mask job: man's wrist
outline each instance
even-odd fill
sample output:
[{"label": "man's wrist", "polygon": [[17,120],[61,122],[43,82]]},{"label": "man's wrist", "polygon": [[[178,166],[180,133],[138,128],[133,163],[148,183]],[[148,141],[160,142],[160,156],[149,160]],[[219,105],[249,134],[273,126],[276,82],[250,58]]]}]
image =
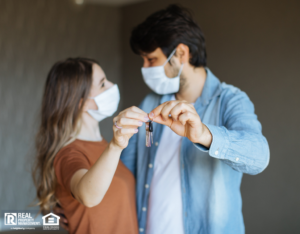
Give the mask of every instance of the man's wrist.
[{"label": "man's wrist", "polygon": [[210,148],[212,141],[212,135],[210,131],[205,124],[202,123],[202,133],[198,142],[196,143],[198,143],[206,147],[206,148]]}]

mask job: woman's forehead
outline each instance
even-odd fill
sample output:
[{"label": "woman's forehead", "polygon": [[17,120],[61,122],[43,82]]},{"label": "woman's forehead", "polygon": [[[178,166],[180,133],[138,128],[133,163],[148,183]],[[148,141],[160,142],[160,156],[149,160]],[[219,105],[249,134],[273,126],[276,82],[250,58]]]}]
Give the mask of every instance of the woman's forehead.
[{"label": "woman's forehead", "polygon": [[105,74],[101,67],[97,64],[94,64],[93,67],[93,83],[97,85],[103,80],[104,77],[105,79]]}]

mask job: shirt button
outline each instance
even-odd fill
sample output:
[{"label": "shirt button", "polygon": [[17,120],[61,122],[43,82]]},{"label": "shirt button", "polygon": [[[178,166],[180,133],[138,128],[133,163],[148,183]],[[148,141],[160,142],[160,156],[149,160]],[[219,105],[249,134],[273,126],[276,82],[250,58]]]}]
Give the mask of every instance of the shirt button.
[{"label": "shirt button", "polygon": [[149,168],[152,168],[154,166],[151,164],[149,164]]},{"label": "shirt button", "polygon": [[139,231],[142,232],[145,230],[142,228],[140,228]]},{"label": "shirt button", "polygon": [[237,156],[236,161],[239,161],[239,158]]},{"label": "shirt button", "polygon": [[141,209],[145,212],[147,210],[146,207],[144,207]]},{"label": "shirt button", "polygon": [[145,184],[145,188],[149,188],[149,185],[147,184]]},{"label": "shirt button", "polygon": [[158,146],[158,142],[155,142],[155,146]]},{"label": "shirt button", "polygon": [[219,150],[215,151],[215,155],[218,155],[219,152],[217,151]]}]

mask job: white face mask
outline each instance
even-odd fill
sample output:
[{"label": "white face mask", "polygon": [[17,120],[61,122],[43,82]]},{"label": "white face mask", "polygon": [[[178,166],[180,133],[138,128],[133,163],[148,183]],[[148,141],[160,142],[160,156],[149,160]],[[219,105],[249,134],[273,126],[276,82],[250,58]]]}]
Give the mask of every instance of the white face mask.
[{"label": "white face mask", "polygon": [[113,86],[102,93],[101,93],[95,97],[89,99],[94,99],[96,104],[98,108],[98,110],[88,110],[87,112],[95,119],[99,122],[104,119],[113,115],[116,111],[118,107],[120,96],[119,90],[117,84],[113,85]]},{"label": "white face mask", "polygon": [[176,51],[176,47],[162,66],[149,67],[145,68],[143,66],[141,70],[145,82],[151,90],[153,90],[155,93],[163,95],[164,94],[176,93],[179,91],[180,83],[180,76],[182,71],[183,65],[184,64],[181,65],[179,73],[176,77],[172,78],[167,77],[165,73],[164,67],[168,61],[169,61]]}]

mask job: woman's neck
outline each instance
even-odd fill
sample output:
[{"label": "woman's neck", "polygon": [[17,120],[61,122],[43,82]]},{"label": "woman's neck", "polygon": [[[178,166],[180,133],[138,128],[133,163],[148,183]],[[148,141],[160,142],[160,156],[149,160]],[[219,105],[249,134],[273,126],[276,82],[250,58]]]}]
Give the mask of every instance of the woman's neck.
[{"label": "woman's neck", "polygon": [[82,115],[82,122],[80,131],[76,138],[81,140],[92,141],[101,141],[102,139],[101,133],[100,132],[100,128],[98,122],[91,116],[87,113],[85,111]]}]

